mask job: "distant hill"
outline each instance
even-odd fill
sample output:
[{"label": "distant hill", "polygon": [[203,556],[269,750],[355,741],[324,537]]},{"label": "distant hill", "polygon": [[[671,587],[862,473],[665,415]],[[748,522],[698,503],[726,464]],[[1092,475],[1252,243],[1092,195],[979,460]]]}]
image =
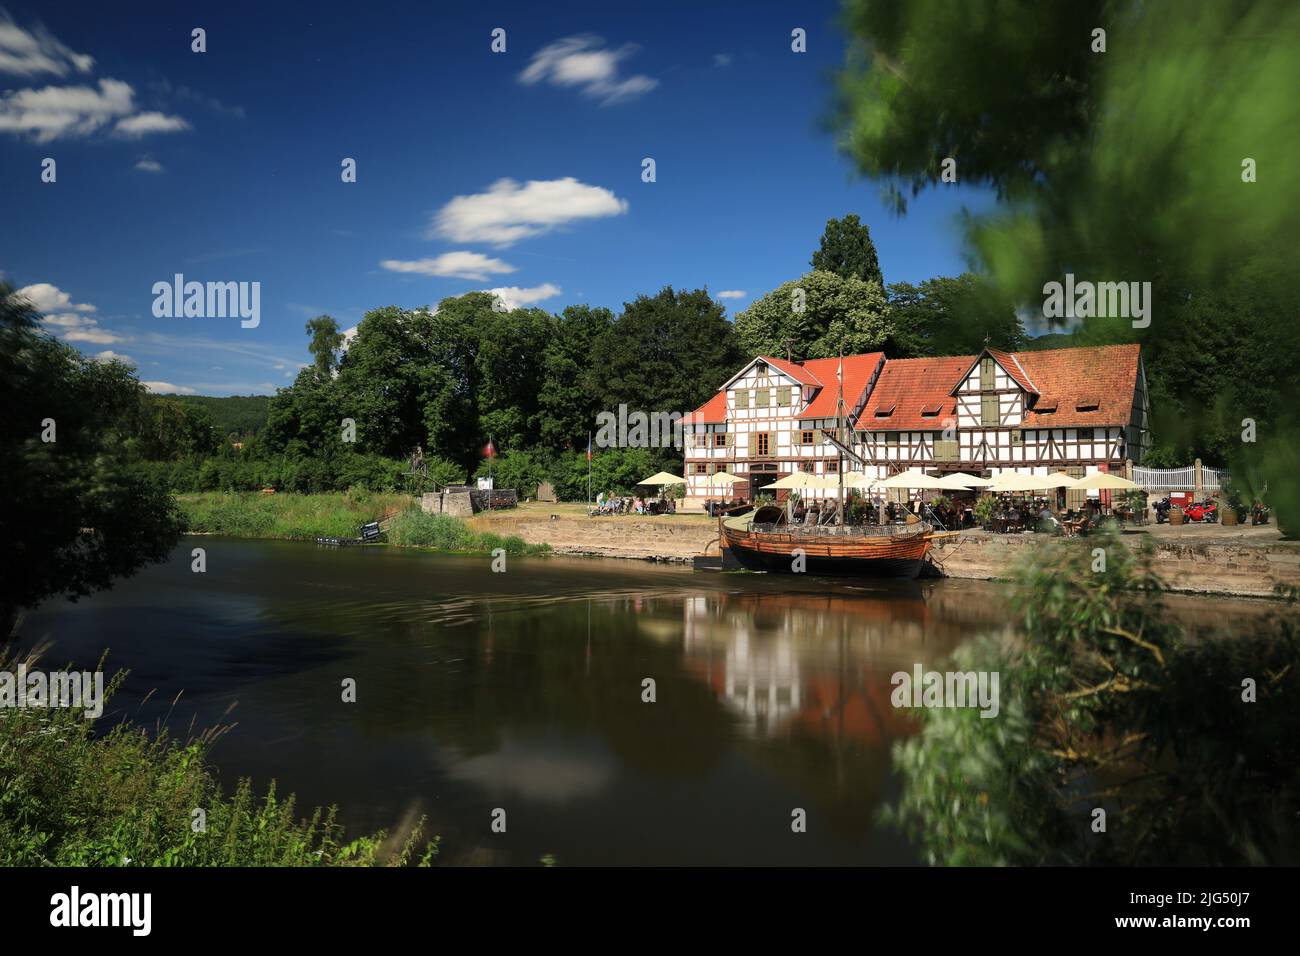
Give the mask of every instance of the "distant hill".
[{"label": "distant hill", "polygon": [[269,410],[270,396],[260,395],[217,397],[209,396],[172,396],[183,405],[204,408],[210,416],[217,434],[223,437],[233,432],[246,436],[258,434],[265,425]]}]

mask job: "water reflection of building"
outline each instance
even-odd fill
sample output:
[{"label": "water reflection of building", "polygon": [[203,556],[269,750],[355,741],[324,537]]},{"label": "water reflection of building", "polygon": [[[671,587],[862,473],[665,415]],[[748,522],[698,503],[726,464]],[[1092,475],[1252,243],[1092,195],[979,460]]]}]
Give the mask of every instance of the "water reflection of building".
[{"label": "water reflection of building", "polygon": [[705,681],[751,735],[769,737],[800,732],[881,743],[907,730],[906,718],[891,706],[889,676],[902,665],[909,668],[921,653],[946,653],[953,641],[927,641],[925,601],[894,596],[885,600],[810,594],[740,594],[710,593],[689,596],[684,602],[683,642],[687,668]]}]

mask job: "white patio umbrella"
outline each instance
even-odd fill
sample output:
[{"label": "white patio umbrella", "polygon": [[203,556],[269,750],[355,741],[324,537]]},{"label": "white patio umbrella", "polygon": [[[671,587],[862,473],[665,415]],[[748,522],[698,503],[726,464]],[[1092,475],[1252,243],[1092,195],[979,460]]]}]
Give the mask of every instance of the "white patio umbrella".
[{"label": "white patio umbrella", "polygon": [[733,484],[745,481],[748,479],[723,471],[707,476],[709,483],[728,483]]},{"label": "white patio umbrella", "polygon": [[1069,489],[1074,489],[1078,487],[1079,479],[1062,472],[1057,472],[1047,476],[1043,480],[1045,483],[1041,487],[1048,489],[1064,488]]}]

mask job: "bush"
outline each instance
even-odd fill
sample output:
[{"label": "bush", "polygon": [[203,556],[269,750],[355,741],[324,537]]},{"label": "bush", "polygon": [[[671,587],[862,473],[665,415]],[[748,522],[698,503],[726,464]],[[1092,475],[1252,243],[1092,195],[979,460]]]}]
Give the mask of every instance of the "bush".
[{"label": "bush", "polygon": [[[158,732],[152,735],[125,722],[88,720],[80,709],[31,707],[0,710],[0,866],[309,866],[429,864],[438,851],[438,837],[419,849],[424,820],[393,840],[383,830],[348,841],[333,809],[316,809],[305,819],[299,817],[293,796],[280,798],[272,781],[263,799],[255,797],[251,781],[242,779],[227,797],[207,761],[208,750],[224,731],[218,727],[181,742]],[[196,833],[192,827],[194,807],[206,810],[205,829]],[[106,699],[119,687],[125,675],[118,673],[105,688]],[[0,669],[12,670],[13,662],[0,658]]]},{"label": "bush", "polygon": [[488,553],[500,547],[510,554],[541,554],[550,550],[547,545],[530,545],[518,536],[502,536],[492,533],[477,532],[461,520],[450,515],[426,513],[418,508],[411,508],[394,517],[389,525],[388,539],[394,545],[424,547],[453,552]]}]

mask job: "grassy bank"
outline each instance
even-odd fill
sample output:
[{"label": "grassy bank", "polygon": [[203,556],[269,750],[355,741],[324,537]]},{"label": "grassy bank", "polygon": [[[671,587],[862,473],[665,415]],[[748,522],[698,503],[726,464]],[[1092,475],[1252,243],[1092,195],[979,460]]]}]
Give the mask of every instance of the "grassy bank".
[{"label": "grassy bank", "polygon": [[488,553],[501,547],[511,554],[538,554],[550,551],[547,545],[529,545],[518,535],[504,535],[472,529],[458,518],[423,513],[408,495],[359,492],[308,494],[213,493],[180,494],[176,497],[191,531],[249,538],[312,539],[319,537],[356,538],[362,524],[396,510],[402,512],[393,518],[388,531],[388,542],[398,546],[428,548],[451,552]]},{"label": "grassy bank", "polygon": [[[110,716],[91,722],[79,708],[0,708],[0,866],[311,866],[428,864],[437,853],[438,841],[422,842],[422,822],[402,834],[375,833],[348,840],[332,809],[316,809],[305,819],[298,816],[293,796],[279,797],[273,782],[262,798],[255,795],[250,781],[241,780],[232,795],[227,797],[206,760],[208,749],[221,734],[220,727],[184,741],[150,733],[121,721],[108,730]],[[105,687],[105,698],[120,684],[121,674]],[[0,659],[0,670],[13,671],[17,662]],[[98,722],[100,735],[91,734]]]},{"label": "grassy bank", "polygon": [[500,548],[511,554],[542,554],[551,551],[548,544],[527,544],[522,537],[475,530],[459,519],[446,515],[425,513],[418,509],[410,509],[394,517],[389,527],[388,538],[392,544],[408,547],[425,547],[454,552],[487,553]]},{"label": "grassy bank", "polygon": [[313,539],[317,537],[357,537],[362,524],[394,510],[410,507],[412,500],[410,496],[399,494],[366,493],[278,494],[208,492],[177,495],[176,499],[186,518],[190,531],[253,538]]}]

